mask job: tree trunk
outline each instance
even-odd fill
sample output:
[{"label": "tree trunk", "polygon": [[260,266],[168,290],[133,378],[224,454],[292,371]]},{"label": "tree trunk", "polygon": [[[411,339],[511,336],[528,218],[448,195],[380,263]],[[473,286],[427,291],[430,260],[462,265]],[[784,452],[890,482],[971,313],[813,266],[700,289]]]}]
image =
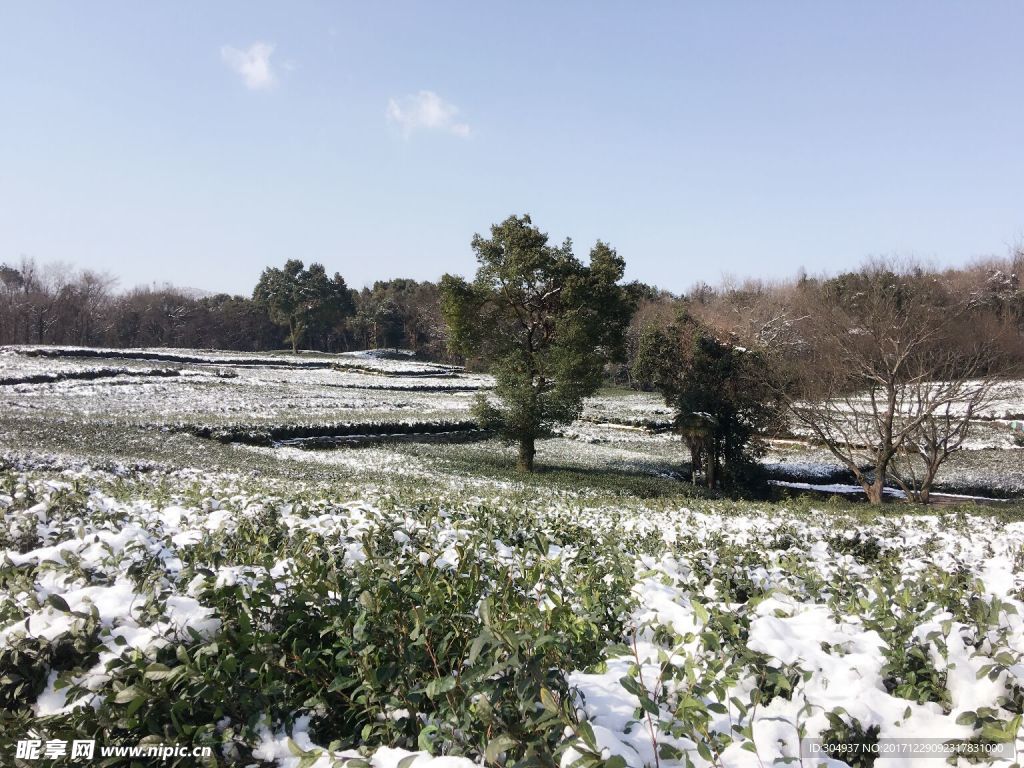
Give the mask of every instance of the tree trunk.
[{"label": "tree trunk", "polygon": [[918,501],[923,504],[929,504],[930,490],[934,482],[941,464],[948,457],[948,451],[940,456],[935,456],[929,459],[924,476],[922,479],[918,495]]},{"label": "tree trunk", "polygon": [[878,478],[864,488],[869,501],[873,505],[882,503],[884,496],[884,481],[882,478]]},{"label": "tree trunk", "polygon": [[888,477],[888,468],[893,456],[893,452],[891,451],[886,453],[882,456],[880,461],[876,462],[873,470],[874,478],[870,485],[864,486],[869,502],[874,505],[884,503],[884,491],[886,480]]},{"label": "tree trunk", "polygon": [[535,440],[533,436],[520,438],[519,453],[517,465],[518,469],[523,472],[533,472],[534,468],[535,444]]},{"label": "tree trunk", "polygon": [[294,322],[289,319],[290,342],[291,340],[292,350],[293,354],[297,354],[297,342],[295,326]]},{"label": "tree trunk", "polygon": [[697,477],[702,468],[701,463],[701,446],[699,441],[693,437],[685,437],[691,460],[691,484],[697,485]]}]

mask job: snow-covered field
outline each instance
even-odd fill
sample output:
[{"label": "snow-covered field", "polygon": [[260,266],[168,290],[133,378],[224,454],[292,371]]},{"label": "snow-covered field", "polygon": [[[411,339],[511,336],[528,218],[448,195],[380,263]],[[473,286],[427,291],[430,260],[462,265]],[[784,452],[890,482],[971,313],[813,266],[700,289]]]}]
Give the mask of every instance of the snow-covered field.
[{"label": "snow-covered field", "polygon": [[[524,480],[508,470],[515,450],[498,442],[372,442],[358,448],[312,450],[271,442],[234,442],[233,434],[434,429],[464,422],[490,378],[417,361],[400,353],[291,356],[184,350],[0,349],[0,627],[0,766],[9,764],[14,741],[34,729],[42,739],[82,735],[113,745],[144,740],[215,745],[214,765],[457,768],[475,763],[592,768],[848,764],[828,759],[800,760],[800,740],[819,737],[831,745],[916,737],[983,745],[1024,739],[1024,528],[1018,504],[924,515],[893,506],[876,515],[857,505],[813,501],[761,503],[709,499],[678,482],[685,451],[666,427],[672,415],[656,395],[609,391],[588,401],[581,419],[538,445],[539,475]],[[1024,409],[1024,388],[1008,382],[1004,409],[981,424],[972,447],[952,460],[945,487],[1024,495],[1024,454],[998,418]],[[778,441],[764,461],[786,482],[842,483],[826,451],[795,441]],[[936,765],[934,758],[889,755],[876,765]]]},{"label": "snow-covered field", "polygon": [[[239,765],[328,766],[365,758],[382,768],[422,752],[415,764],[516,760],[530,753],[567,765],[582,756],[588,764],[762,766],[799,757],[800,737],[842,741],[836,721],[869,739],[922,737],[966,742],[1018,738],[1024,695],[1024,524],[971,516],[894,516],[864,523],[843,515],[703,504],[701,509],[635,502],[591,507],[540,497],[530,505],[504,503],[502,494],[405,498],[384,493],[354,498],[331,489],[196,471],[103,472],[59,463],[38,469],[22,466],[1,474],[0,691],[14,732],[97,734],[115,744],[157,734],[169,741],[214,744],[221,761]],[[918,765],[913,758],[889,758],[877,765]]]},{"label": "snow-covered field", "polygon": [[[467,374],[447,366],[375,357],[359,353],[331,356],[264,356],[184,350],[119,350],[116,354],[158,355],[160,360],[94,357],[104,350],[89,350],[90,357],[70,357],[77,350],[61,348],[62,357],[38,357],[34,348],[0,348],[0,408],[29,414],[44,412],[119,423],[165,426],[180,425],[357,423],[378,420],[409,423],[465,419],[475,394],[491,385],[490,377]],[[70,378],[69,375],[101,373],[98,378]],[[32,381],[41,376],[52,376],[56,381]],[[154,369],[177,375],[153,376]]]},{"label": "snow-covered field", "polygon": [[[1024,418],[1024,380],[996,381],[991,387],[983,404],[974,411],[971,433],[962,445],[965,450],[1007,449],[1023,447],[1024,443],[1019,425]],[[847,416],[855,412],[871,413],[871,405],[867,393],[844,402],[838,401],[832,404],[833,416]],[[802,437],[810,437],[814,432],[805,424],[795,421],[791,427],[793,434]],[[952,417],[965,415],[967,405],[963,402],[952,402],[947,410]],[[984,386],[982,382],[969,380],[963,386],[968,390]],[[859,430],[855,420],[851,419],[849,424],[850,434],[858,434]],[[912,408],[914,397],[910,396],[906,399]]]}]

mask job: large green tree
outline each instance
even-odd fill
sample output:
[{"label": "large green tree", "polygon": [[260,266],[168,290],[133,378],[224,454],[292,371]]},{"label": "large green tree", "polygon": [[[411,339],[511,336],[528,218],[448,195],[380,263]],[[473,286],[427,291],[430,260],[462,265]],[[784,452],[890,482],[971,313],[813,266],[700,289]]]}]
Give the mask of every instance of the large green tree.
[{"label": "large green tree", "polygon": [[480,423],[519,445],[519,469],[533,471],[536,439],[548,435],[554,425],[574,420],[581,411],[583,398],[594,393],[600,385],[605,363],[623,358],[625,333],[634,303],[620,285],[625,263],[612,248],[599,241],[591,251],[589,265],[584,265],[574,256],[570,239],[558,246],[549,244],[548,236],[535,227],[528,215],[512,216],[491,228],[491,238],[475,235],[472,242],[479,266],[473,282],[445,274],[440,284],[443,315],[449,328],[449,343],[454,351],[486,364],[496,378],[495,401],[482,397],[476,406]]},{"label": "large green tree", "polygon": [[635,378],[658,389],[675,412],[675,426],[688,446],[693,480],[701,473],[708,487],[725,486],[735,487],[750,484],[758,474],[755,460],[763,449],[762,436],[779,426],[782,410],[769,377],[769,369],[762,354],[719,339],[710,329],[683,311],[675,322],[666,327],[649,326],[641,335],[634,365]]},{"label": "large green tree", "polygon": [[286,262],[283,268],[265,268],[253,293],[254,300],[265,307],[274,322],[288,328],[292,351],[297,352],[300,342],[305,338],[328,331],[342,319],[352,313],[353,303],[350,291],[341,275],[337,273],[331,279],[321,264],[313,263],[306,269],[302,261],[293,259]]}]

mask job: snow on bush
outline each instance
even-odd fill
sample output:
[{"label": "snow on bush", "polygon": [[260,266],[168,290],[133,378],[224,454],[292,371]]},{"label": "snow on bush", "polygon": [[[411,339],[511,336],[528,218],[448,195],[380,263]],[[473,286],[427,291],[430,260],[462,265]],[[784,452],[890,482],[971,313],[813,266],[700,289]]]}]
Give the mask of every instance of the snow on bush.
[{"label": "snow on bush", "polygon": [[[613,508],[538,496],[529,505],[425,489],[420,496],[339,496],[331,489],[190,472],[24,469],[0,474],[0,700],[10,716],[6,739],[33,728],[45,734],[89,734],[112,744],[147,738],[215,745],[219,761],[239,765],[464,768],[472,762],[608,766],[759,766],[798,759],[800,738],[922,736],[981,742],[1018,739],[1024,702],[1023,524],[972,515],[893,516],[866,523],[824,512],[800,513],[703,501],[699,510],[627,500]],[[909,765],[909,759],[890,758],[878,765]]]}]

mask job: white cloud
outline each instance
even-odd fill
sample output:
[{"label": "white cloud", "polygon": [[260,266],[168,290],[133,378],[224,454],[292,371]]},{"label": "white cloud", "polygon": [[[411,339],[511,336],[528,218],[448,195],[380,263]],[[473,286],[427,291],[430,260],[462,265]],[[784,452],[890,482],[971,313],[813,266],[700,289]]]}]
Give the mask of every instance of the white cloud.
[{"label": "white cloud", "polygon": [[241,76],[247,88],[251,90],[268,89],[276,83],[276,77],[270,63],[270,58],[275,45],[257,41],[252,44],[246,49],[239,49],[226,45],[221,48],[221,58],[228,67]]},{"label": "white cloud", "polygon": [[470,135],[470,125],[456,120],[459,110],[455,105],[445,101],[433,91],[421,90],[417,94],[389,100],[386,114],[388,121],[397,125],[406,138],[418,130],[430,130],[446,132],[464,138]]}]

